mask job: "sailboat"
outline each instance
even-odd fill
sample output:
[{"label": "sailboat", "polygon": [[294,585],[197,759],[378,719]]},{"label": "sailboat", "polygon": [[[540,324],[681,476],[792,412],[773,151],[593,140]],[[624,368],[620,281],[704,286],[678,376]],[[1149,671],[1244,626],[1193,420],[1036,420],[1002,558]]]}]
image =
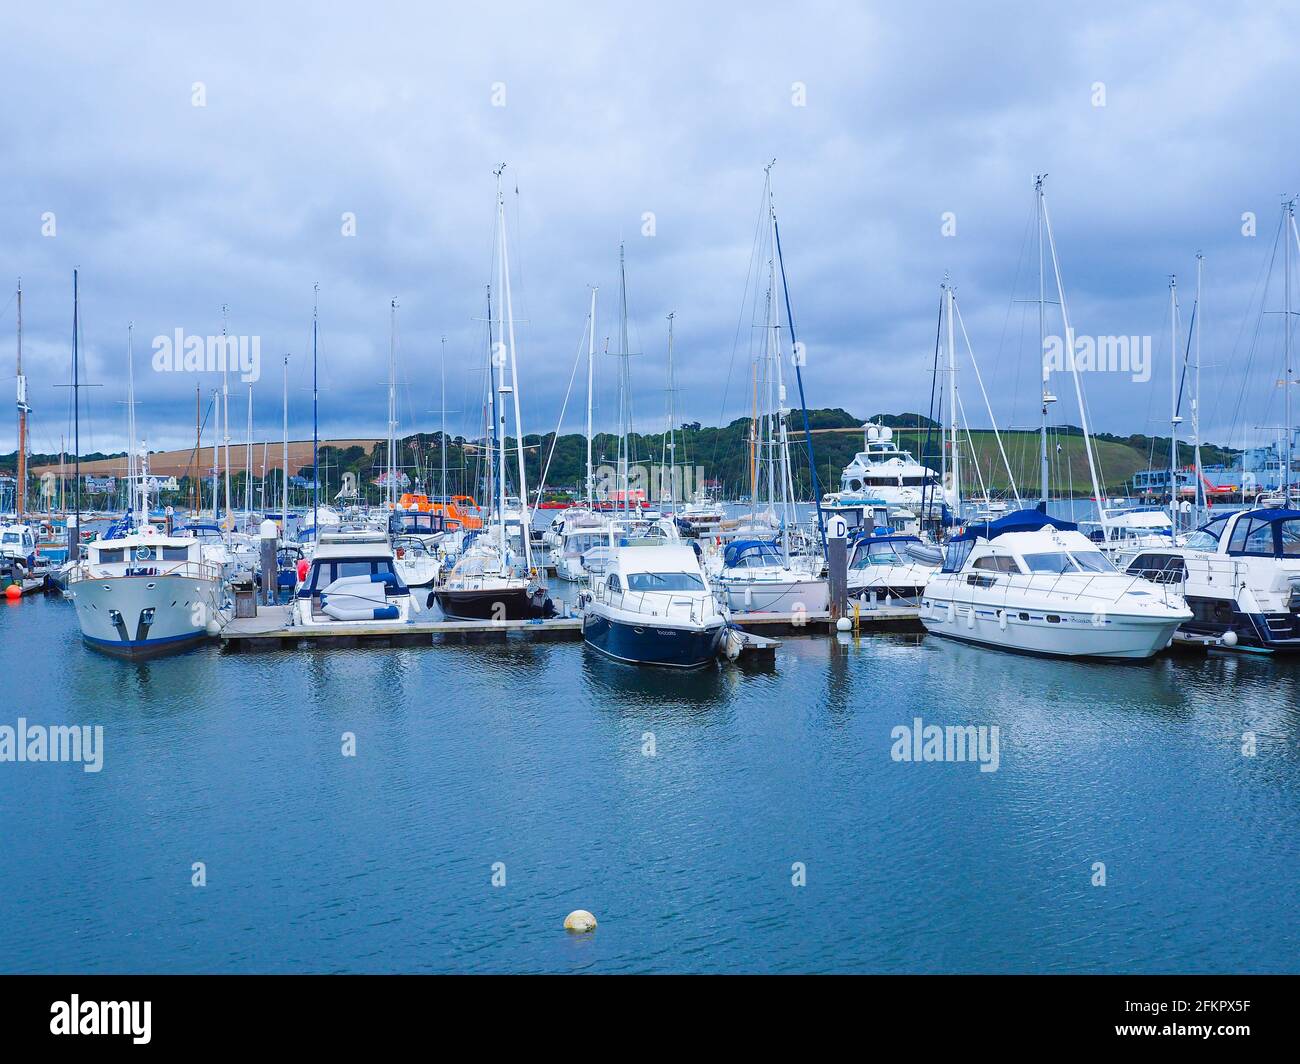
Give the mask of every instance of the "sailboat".
[{"label": "sailboat", "polygon": [[[715,581],[730,610],[737,612],[825,612],[829,603],[829,586],[821,573],[823,562],[820,553],[800,553],[787,423],[789,413],[783,369],[781,300],[778,292],[784,292],[784,264],[781,258],[769,164],[765,171],[764,202],[768,259],[768,282],[765,303],[764,344],[760,359],[765,379],[763,416],[755,421],[757,440],[767,455],[762,463],[767,494],[765,513],[750,515],[751,538],[736,538],[726,546]],[[793,365],[800,366],[798,345],[792,342]],[[787,293],[785,326],[793,330]],[[805,423],[807,442],[811,456],[812,438]],[[756,490],[752,502],[756,510],[758,501]],[[819,527],[822,512],[818,498]],[[778,269],[782,286],[778,290]]]},{"label": "sailboat", "polygon": [[[498,304],[497,341],[493,344],[490,311],[488,327],[491,371],[488,388],[488,404],[492,422],[492,445],[496,461],[493,512],[489,526],[472,538],[454,565],[437,586],[436,597],[440,609],[449,617],[478,620],[507,620],[539,618],[553,615],[555,609],[539,572],[533,563],[530,530],[531,520],[525,471],[507,233],[501,178],[504,166],[495,171],[497,212],[497,270],[502,297]],[[513,406],[519,495],[516,512],[507,497],[507,405]]]}]

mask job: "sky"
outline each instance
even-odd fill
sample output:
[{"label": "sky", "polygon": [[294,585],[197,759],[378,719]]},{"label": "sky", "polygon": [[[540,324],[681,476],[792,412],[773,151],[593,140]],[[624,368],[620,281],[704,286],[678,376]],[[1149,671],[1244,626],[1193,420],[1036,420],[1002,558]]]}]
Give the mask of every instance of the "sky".
[{"label": "sky", "polygon": [[[13,380],[16,279],[23,285],[23,346],[35,452],[55,452],[70,428],[72,273],[79,268],[84,362],[83,451],[126,446],[127,328],[132,327],[138,431],[152,449],[192,443],[196,385],[206,409],[221,374],[159,371],[151,364],[155,336],[232,334],[260,342],[262,376],[253,386],[256,439],[281,437],[282,357],[289,354],[289,435],[310,438],[312,293],[319,284],[318,364],[322,437],[385,435],[391,300],[396,299],[400,432],[437,430],[445,397],[450,432],[478,434],[485,361],[484,288],[493,278],[495,168],[504,170],[524,430],[582,431],[583,375],[560,416],[583,338],[591,286],[599,286],[597,338],[617,349],[618,247],[625,243],[636,427],[658,431],[666,416],[666,315],[673,313],[677,419],[717,424],[749,414],[754,240],[769,162],[809,407],[843,407],[855,415],[929,410],[940,285],[949,276],[981,375],[977,380],[958,331],[958,391],[970,426],[1036,427],[1040,370],[1033,176],[1043,172],[1067,305],[1076,335],[1150,337],[1151,373],[1080,371],[1092,426],[1104,432],[1168,434],[1172,365],[1168,279],[1177,274],[1180,360],[1192,325],[1198,251],[1203,254],[1200,415],[1205,439],[1243,447],[1284,422],[1283,252],[1276,240],[1284,196],[1300,192],[1294,101],[1300,85],[1295,16],[1282,4],[675,4],[77,4],[5,5],[0,21],[0,374]],[[614,362],[598,356],[596,428],[615,429]],[[1079,424],[1073,379],[1058,374],[1053,421]],[[248,385],[231,380],[231,438],[244,440]],[[15,448],[14,416],[0,427],[0,452]]]}]

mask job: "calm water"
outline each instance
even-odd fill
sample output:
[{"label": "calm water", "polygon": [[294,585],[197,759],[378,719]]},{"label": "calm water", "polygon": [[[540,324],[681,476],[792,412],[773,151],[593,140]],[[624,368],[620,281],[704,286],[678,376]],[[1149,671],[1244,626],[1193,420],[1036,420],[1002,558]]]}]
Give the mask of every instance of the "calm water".
[{"label": "calm water", "polygon": [[[105,768],[95,776],[74,765],[0,764],[0,971],[290,971],[1300,971],[1295,878],[1300,866],[1297,665],[1241,658],[1163,658],[1147,665],[1068,664],[988,652],[912,635],[788,639],[771,668],[681,676],[609,664],[572,642],[234,655],[208,650],[140,666],[106,659],[82,648],[71,604],[33,599],[0,609],[0,659],[9,687],[0,723],[102,723]],[[892,762],[890,729],[919,715],[927,722],[998,725],[1001,769],[981,774],[975,765]],[[566,912],[582,906],[600,919],[595,935],[570,936],[560,928]],[[1240,734],[1258,733],[1258,756],[1242,757]],[[191,887],[192,862],[206,862],[208,886]],[[340,756],[344,731],[356,733],[357,757]],[[790,885],[795,861],[807,865],[807,886]],[[1089,883],[1096,861],[1106,863],[1108,886]],[[506,886],[491,886],[493,862],[505,862]],[[653,732],[658,756],[642,756],[643,733]]]}]

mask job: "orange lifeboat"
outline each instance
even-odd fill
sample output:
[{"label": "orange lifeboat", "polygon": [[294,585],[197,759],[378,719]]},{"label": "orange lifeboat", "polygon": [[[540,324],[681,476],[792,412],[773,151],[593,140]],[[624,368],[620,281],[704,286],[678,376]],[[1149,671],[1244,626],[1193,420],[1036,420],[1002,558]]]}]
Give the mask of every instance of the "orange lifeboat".
[{"label": "orange lifeboat", "polygon": [[454,495],[449,501],[431,500],[426,495],[403,495],[399,507],[404,509],[443,515],[445,527],[449,529],[458,528],[472,530],[483,529],[484,523],[481,509],[472,497],[465,495]]}]

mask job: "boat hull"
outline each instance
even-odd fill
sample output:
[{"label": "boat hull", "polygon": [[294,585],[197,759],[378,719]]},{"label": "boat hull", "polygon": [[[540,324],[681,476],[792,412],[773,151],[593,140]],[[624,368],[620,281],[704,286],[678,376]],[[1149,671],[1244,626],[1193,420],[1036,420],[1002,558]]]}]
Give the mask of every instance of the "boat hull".
[{"label": "boat hull", "polygon": [[208,622],[214,619],[220,589],[215,582],[180,576],[88,578],[71,582],[67,590],[74,603],[84,642],[91,648],[109,655],[132,659],[152,658],[185,651],[209,639]]},{"label": "boat hull", "polygon": [[962,641],[1011,651],[1057,657],[1128,659],[1146,659],[1167,647],[1181,622],[1181,618],[1149,618],[1118,616],[1099,618],[1092,614],[1049,613],[1039,608],[1022,610],[1008,609],[975,603],[950,602],[927,594],[921,609],[921,620],[928,632]]},{"label": "boat hull", "polygon": [[491,621],[537,619],[553,616],[554,606],[544,592],[530,594],[527,588],[460,590],[442,588],[435,592],[437,603],[445,616],[455,619]]},{"label": "boat hull", "polygon": [[716,583],[722,589],[728,608],[735,613],[763,612],[782,613],[821,613],[829,609],[829,590],[827,581],[819,578],[797,578],[767,581],[730,580],[723,576]]},{"label": "boat hull", "polygon": [[589,607],[584,615],[583,632],[585,643],[603,655],[628,664],[660,666],[682,669],[699,669],[716,661],[719,644],[727,627],[721,620],[707,627],[662,627],[651,622],[634,624],[618,620]]}]

